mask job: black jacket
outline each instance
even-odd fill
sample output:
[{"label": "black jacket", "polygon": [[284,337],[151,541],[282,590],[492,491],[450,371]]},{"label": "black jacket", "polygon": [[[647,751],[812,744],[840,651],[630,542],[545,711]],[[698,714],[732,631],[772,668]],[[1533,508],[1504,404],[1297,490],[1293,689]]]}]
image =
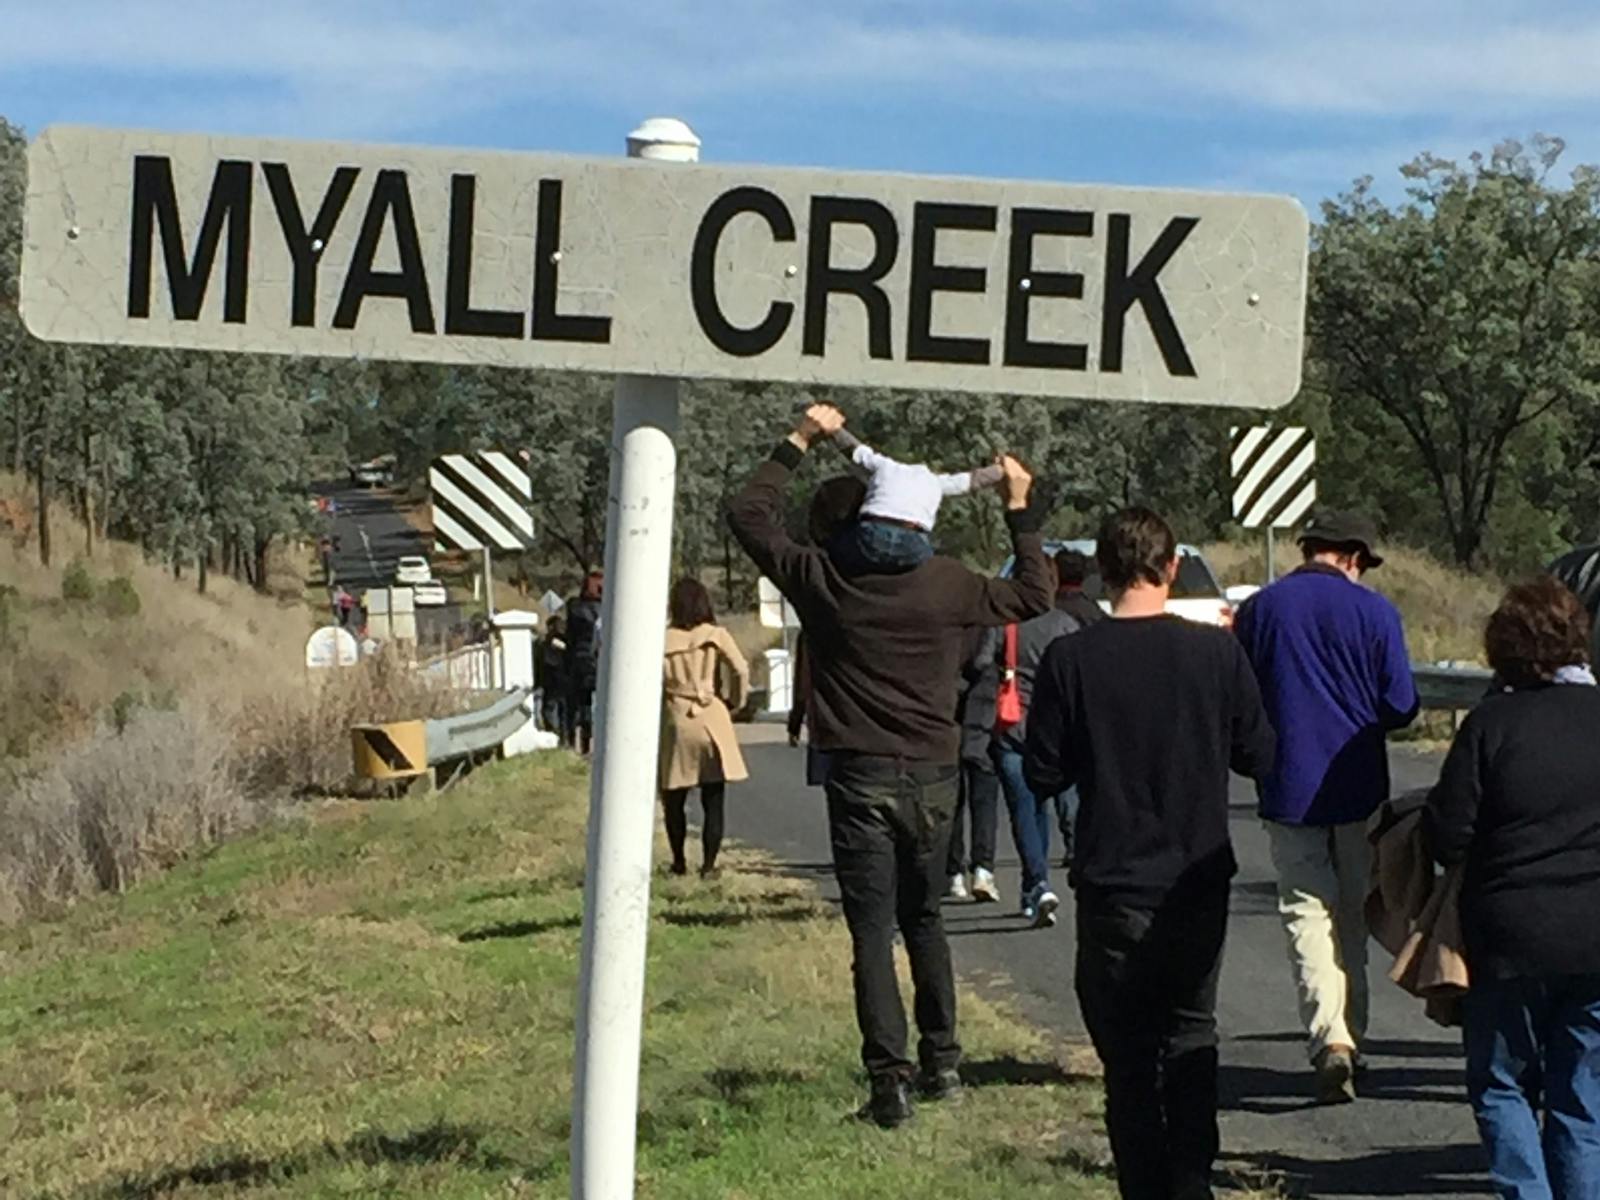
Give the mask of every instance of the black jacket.
[{"label": "black jacket", "polygon": [[587,599],[580,596],[572,599],[566,607],[566,670],[569,681],[581,688],[592,688],[596,681],[598,661],[598,634],[603,602],[596,599]]},{"label": "black jacket", "polygon": [[1256,678],[1237,640],[1224,630],[1161,615],[1104,621],[1051,645],[1038,669],[1026,745],[1025,774],[1036,795],[1054,797],[1075,784],[1081,793],[1071,882],[1085,892],[1112,902],[1156,907],[1174,893],[1225,884],[1236,868],[1229,832],[1229,771],[1259,779],[1272,764],[1277,741],[1264,711]]},{"label": "black jacket", "polygon": [[1461,909],[1469,970],[1496,978],[1600,973],[1600,687],[1551,684],[1492,696],[1470,713],[1458,733],[1428,803],[1425,826],[1434,857],[1444,866],[1466,863]]}]

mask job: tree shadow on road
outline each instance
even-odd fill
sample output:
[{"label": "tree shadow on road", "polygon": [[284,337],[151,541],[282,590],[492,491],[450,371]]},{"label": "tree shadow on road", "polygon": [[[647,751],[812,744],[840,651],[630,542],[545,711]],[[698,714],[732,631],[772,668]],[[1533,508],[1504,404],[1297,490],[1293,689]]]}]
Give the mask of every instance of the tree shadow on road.
[{"label": "tree shadow on road", "polygon": [[[1219,1097],[1224,1110],[1267,1115],[1285,1115],[1318,1107],[1311,1095],[1312,1076],[1308,1067],[1287,1070],[1223,1063],[1219,1073]],[[1357,1086],[1362,1102],[1419,1103],[1465,1103],[1465,1086],[1461,1069],[1399,1066],[1393,1067],[1372,1067],[1360,1076]]]},{"label": "tree shadow on road", "polygon": [[1228,1163],[1238,1172],[1242,1182],[1257,1183],[1263,1174],[1278,1178],[1287,1197],[1421,1197],[1480,1196],[1490,1194],[1484,1175],[1482,1149],[1476,1142],[1460,1142],[1439,1146],[1385,1148],[1367,1154],[1331,1160],[1317,1160],[1275,1152],[1227,1156]]}]

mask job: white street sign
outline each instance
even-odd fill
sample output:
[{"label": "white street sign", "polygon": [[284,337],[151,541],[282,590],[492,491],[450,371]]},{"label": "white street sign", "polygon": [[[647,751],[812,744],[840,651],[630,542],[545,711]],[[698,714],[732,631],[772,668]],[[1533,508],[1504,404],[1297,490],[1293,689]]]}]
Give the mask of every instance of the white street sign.
[{"label": "white street sign", "polygon": [[310,669],[320,669],[355,665],[360,656],[360,646],[351,632],[338,626],[326,626],[318,629],[307,640],[305,655],[305,666]]},{"label": "white street sign", "polygon": [[1307,215],[1292,198],[1029,182],[664,163],[53,127],[30,147],[21,310],[32,333],[53,340],[846,385],[1276,407],[1299,391],[1308,241]]}]

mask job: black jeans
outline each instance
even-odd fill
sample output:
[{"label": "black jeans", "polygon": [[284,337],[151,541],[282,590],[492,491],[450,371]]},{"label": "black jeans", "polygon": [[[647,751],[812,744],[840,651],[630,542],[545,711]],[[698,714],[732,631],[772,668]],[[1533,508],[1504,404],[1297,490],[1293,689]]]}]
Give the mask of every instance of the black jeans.
[{"label": "black jeans", "polygon": [[593,706],[596,683],[594,679],[579,677],[568,681],[564,719],[563,741],[567,747],[581,753],[588,753],[591,748],[593,733]]},{"label": "black jeans", "polygon": [[[961,765],[960,788],[952,829],[946,873],[951,876],[965,872],[968,868],[993,870],[996,845],[998,810],[999,782],[991,763],[963,759]],[[972,830],[970,863],[966,858],[964,826],[969,820]]]},{"label": "black jeans", "polygon": [[914,1068],[907,1055],[907,1024],[894,967],[894,932],[897,924],[907,949],[915,993],[914,1012],[919,1033],[918,1062],[928,1072],[955,1068],[961,1056],[956,1034],[956,1003],[951,959],[940,913],[951,824],[957,799],[959,769],[953,764],[910,763],[870,756],[840,753],[834,756],[826,788],[833,856],[853,949],[853,979],[864,1066],[874,1079],[911,1075]]},{"label": "black jeans", "polygon": [[1228,889],[1226,881],[1175,893],[1154,910],[1106,901],[1085,888],[1078,891],[1076,989],[1085,1022],[1105,1069],[1108,1131],[1123,1200],[1210,1200],[1210,1171],[1219,1149],[1217,1085],[1218,1061],[1215,1005],[1227,921]]},{"label": "black jeans", "polygon": [[[714,868],[724,834],[725,822],[725,783],[720,781],[700,785],[703,814],[702,828],[703,870]],[[685,865],[685,849],[687,834],[687,805],[690,788],[666,790],[663,794],[666,829],[674,865]]]}]

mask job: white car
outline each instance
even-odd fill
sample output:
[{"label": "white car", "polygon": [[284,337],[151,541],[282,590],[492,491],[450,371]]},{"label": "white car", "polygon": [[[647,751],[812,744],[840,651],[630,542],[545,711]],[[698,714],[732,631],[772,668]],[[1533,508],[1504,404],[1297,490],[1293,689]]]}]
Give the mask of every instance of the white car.
[{"label": "white car", "polygon": [[412,585],[413,597],[416,606],[425,607],[445,606],[448,602],[448,593],[443,583],[437,580],[430,580]]},{"label": "white car", "polygon": [[421,583],[427,583],[433,580],[431,569],[428,559],[423,556],[403,556],[398,559],[394,579],[395,583],[401,585],[415,585]]},{"label": "white car", "polygon": [[[1232,627],[1234,610],[1211,568],[1197,547],[1181,543],[1178,547],[1178,573],[1166,607],[1166,612],[1202,623],[1226,627]],[[1110,602],[1104,595],[1104,588],[1094,561],[1095,543],[1091,538],[1065,541],[1046,540],[1045,553],[1051,557],[1063,550],[1075,550],[1089,558],[1090,568],[1084,584],[1084,593],[1109,612]],[[1001,571],[1001,577],[1010,577],[1014,560],[1008,559]]]}]

